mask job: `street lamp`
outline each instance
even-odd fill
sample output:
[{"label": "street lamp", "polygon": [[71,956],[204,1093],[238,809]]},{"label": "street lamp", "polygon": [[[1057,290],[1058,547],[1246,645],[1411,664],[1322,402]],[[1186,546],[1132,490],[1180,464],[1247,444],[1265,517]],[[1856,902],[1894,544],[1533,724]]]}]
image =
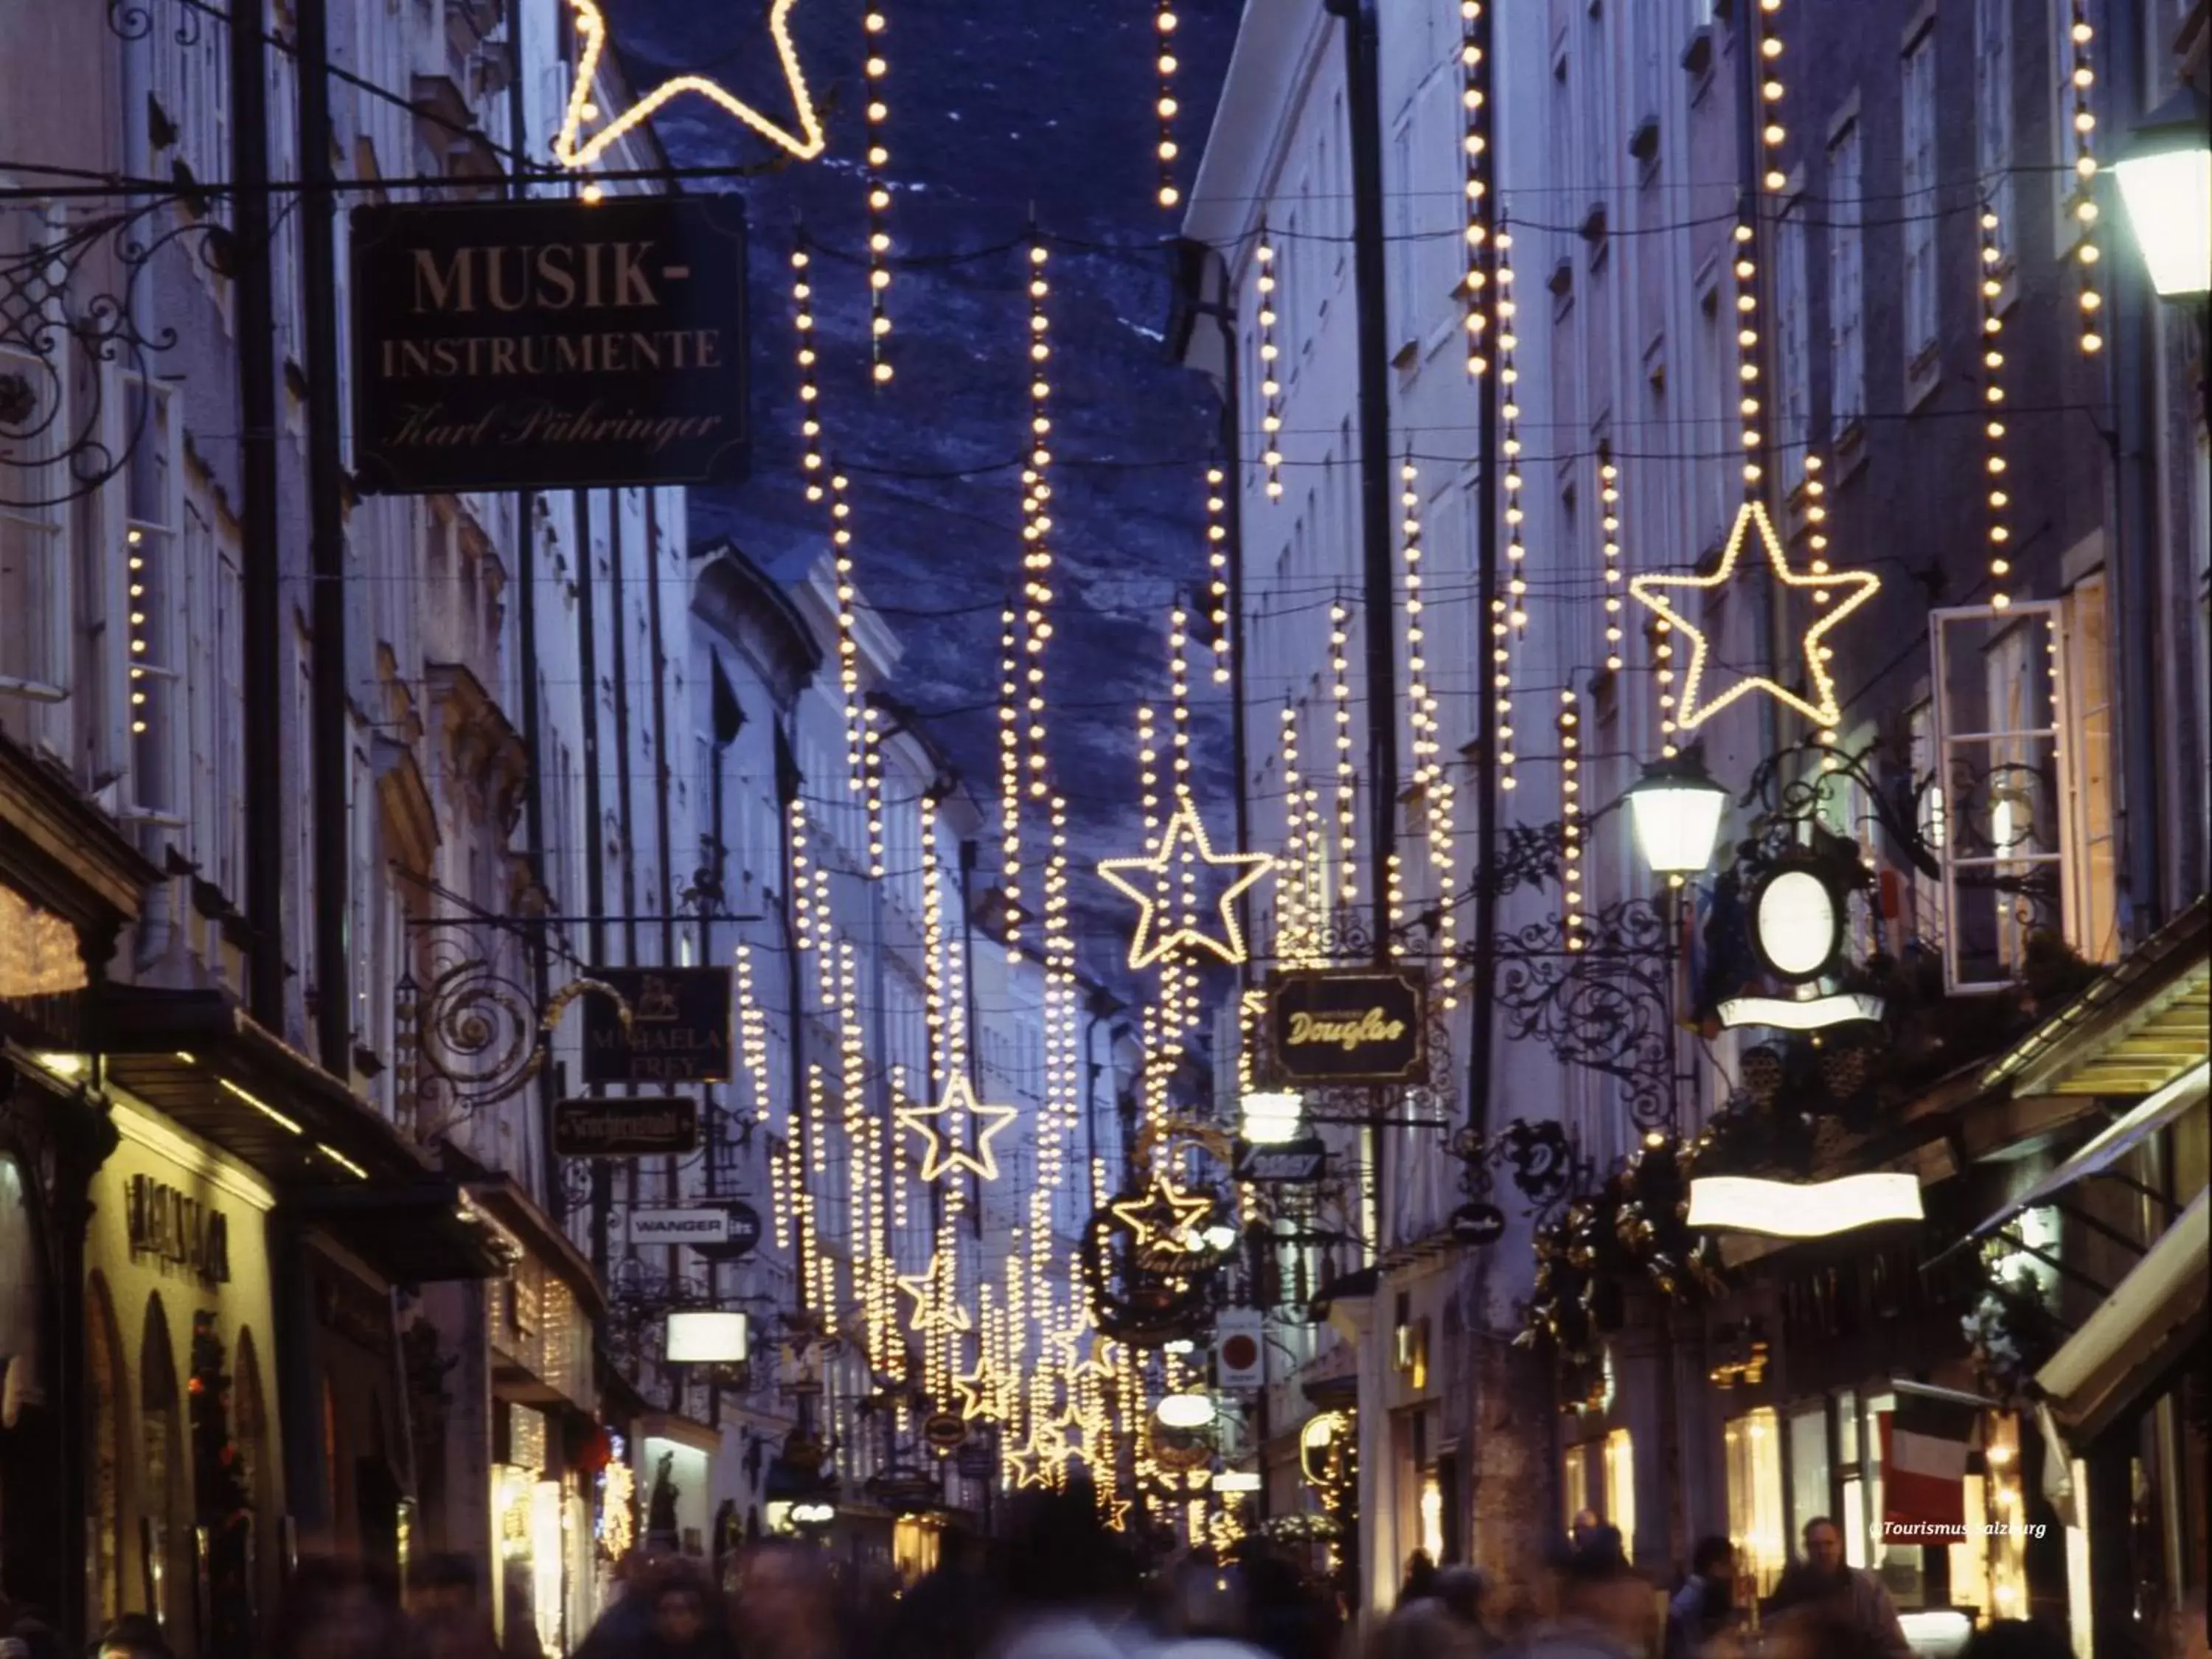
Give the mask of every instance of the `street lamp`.
[{"label": "street lamp", "polygon": [[2185,87],[2133,127],[2127,146],[2112,167],[2128,216],[2155,289],[2162,298],[2203,296],[2212,285],[2212,140],[2208,140],[2206,100],[2192,88]]},{"label": "street lamp", "polygon": [[1626,792],[1638,848],[1653,873],[1672,877],[1691,875],[1705,869],[1711,858],[1729,792],[1709,777],[1699,761],[1687,757],[1648,763],[1641,778]]}]

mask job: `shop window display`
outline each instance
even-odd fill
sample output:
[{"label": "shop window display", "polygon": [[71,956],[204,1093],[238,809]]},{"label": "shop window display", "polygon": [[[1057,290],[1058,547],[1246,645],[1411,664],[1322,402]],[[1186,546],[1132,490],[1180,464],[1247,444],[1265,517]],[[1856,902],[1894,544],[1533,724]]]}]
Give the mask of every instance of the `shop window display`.
[{"label": "shop window display", "polygon": [[1754,1578],[1759,1595],[1770,1594],[1790,1559],[1784,1504],[1780,1423],[1773,1407],[1761,1407],[1730,1420],[1723,1426],[1728,1483],[1729,1537],[1737,1548],[1740,1572]]},{"label": "shop window display", "polygon": [[194,1316],[188,1391],[195,1513],[195,1546],[202,1591],[205,1659],[242,1659],[252,1651],[254,1625],[254,1516],[248,1480],[251,1468],[233,1433],[233,1382],[215,1313],[202,1310]]},{"label": "shop window display", "polygon": [[124,1611],[122,1528],[123,1502],[122,1408],[124,1389],[120,1340],[105,1278],[94,1272],[88,1279],[85,1317],[86,1372],[89,1394],[90,1470],[87,1487],[90,1578],[88,1587],[88,1623],[102,1628]]},{"label": "shop window display", "polygon": [[140,1342],[138,1506],[140,1603],[168,1629],[177,1629],[180,1615],[189,1605],[184,1587],[190,1580],[180,1570],[180,1501],[184,1475],[179,1389],[167,1318],[158,1293],[148,1297]]}]

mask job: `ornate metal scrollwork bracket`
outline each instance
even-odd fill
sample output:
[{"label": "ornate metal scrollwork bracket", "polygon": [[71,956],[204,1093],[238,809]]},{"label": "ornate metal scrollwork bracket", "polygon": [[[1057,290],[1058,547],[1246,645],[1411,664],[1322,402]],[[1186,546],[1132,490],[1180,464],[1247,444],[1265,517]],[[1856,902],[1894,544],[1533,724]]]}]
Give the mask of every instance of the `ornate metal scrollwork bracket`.
[{"label": "ornate metal scrollwork bracket", "polygon": [[586,994],[611,999],[625,1030],[632,1012],[620,993],[603,981],[579,975],[550,994],[542,1006],[520,976],[520,941],[481,920],[432,920],[415,923],[429,977],[418,982],[410,967],[395,987],[395,1034],[398,1083],[403,1098],[412,1103],[416,1129],[458,1119],[511,1097],[532,1083],[551,1062],[553,1036],[569,1008]]}]

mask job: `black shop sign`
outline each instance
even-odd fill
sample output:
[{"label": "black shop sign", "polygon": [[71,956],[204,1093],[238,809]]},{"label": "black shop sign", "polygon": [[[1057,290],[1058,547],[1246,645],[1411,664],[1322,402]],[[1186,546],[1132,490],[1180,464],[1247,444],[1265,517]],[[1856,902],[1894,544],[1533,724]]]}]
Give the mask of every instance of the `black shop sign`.
[{"label": "black shop sign", "polygon": [[1269,1045],[1277,1079],[1297,1084],[1416,1084],[1426,1080],[1426,982],[1418,973],[1393,970],[1282,971],[1271,975],[1267,986]]},{"label": "black shop sign", "polygon": [[581,200],[362,205],[351,213],[355,475],[365,493],[395,493],[723,482],[742,475],[749,441],[744,213],[738,198],[628,196]]},{"label": "black shop sign", "polygon": [[699,1150],[700,1117],[696,1098],[679,1097],[580,1097],[557,1101],[554,1107],[553,1147],[556,1156],[571,1158],[627,1158],[666,1155],[686,1156]]},{"label": "black shop sign", "polygon": [[626,1030],[613,1000],[593,994],[584,998],[583,1079],[591,1084],[722,1082],[731,1078],[732,981],[729,968],[591,968],[586,975],[616,990],[629,1006],[630,1019]]}]

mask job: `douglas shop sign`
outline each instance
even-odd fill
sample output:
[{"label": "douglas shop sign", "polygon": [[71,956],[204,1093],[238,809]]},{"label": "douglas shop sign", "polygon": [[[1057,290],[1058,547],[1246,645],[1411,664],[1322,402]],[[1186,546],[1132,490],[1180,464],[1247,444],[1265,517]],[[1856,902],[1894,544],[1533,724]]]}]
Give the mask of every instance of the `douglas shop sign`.
[{"label": "douglas shop sign", "polygon": [[351,214],[355,470],[368,493],[720,482],[741,475],[748,445],[745,221],[737,198],[636,196],[600,200],[362,205]]},{"label": "douglas shop sign", "polygon": [[1268,1030],[1277,1075],[1283,1080],[1320,1085],[1359,1083],[1417,1083],[1425,1080],[1426,982],[1419,975],[1407,971],[1322,971],[1275,973],[1268,981]]}]

